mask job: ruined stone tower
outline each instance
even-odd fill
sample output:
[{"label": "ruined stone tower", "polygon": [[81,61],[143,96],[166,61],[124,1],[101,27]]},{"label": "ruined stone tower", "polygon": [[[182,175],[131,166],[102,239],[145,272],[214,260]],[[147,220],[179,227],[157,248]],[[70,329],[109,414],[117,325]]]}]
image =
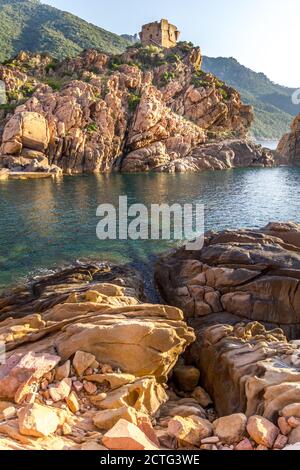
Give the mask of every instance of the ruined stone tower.
[{"label": "ruined stone tower", "polygon": [[163,19],[159,22],[156,22],[147,24],[142,27],[142,31],[140,34],[141,41],[144,46],[149,45],[155,45],[159,47],[168,48],[175,47],[179,38],[180,33],[176,26],[169,23],[167,19]]}]

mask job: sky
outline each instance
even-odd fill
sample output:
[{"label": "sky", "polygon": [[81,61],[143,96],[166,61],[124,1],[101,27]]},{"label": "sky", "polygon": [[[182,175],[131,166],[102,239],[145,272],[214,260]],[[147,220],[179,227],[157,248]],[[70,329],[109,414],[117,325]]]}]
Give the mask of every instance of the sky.
[{"label": "sky", "polygon": [[42,2],[73,13],[88,21],[118,34],[134,34],[140,31],[142,24],[165,18],[176,25],[182,33],[181,40],[188,40],[201,47],[203,54],[213,57],[235,57],[239,62],[257,72],[263,72],[273,81],[282,85],[294,87],[300,87],[300,65],[298,45],[299,41],[300,0],[144,0],[44,0]]}]

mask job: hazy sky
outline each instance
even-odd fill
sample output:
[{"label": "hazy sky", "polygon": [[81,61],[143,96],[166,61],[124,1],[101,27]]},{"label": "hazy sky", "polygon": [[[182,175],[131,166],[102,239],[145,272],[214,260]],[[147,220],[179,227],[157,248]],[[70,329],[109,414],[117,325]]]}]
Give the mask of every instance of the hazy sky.
[{"label": "hazy sky", "polygon": [[182,32],[181,40],[190,40],[195,44],[201,46],[203,54],[211,56],[235,57],[240,62],[256,71],[265,73],[274,81],[283,85],[296,87],[300,86],[299,36],[300,10],[300,0],[294,0],[148,0],[44,0],[43,2],[73,13],[85,19],[106,29],[119,34],[126,33],[133,34],[139,31],[142,24],[165,17],[177,25]]}]

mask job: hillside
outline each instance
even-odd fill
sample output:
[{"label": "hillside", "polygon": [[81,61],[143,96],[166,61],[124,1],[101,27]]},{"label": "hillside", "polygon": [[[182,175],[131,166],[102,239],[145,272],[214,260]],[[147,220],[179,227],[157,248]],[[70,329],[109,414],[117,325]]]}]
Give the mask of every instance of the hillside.
[{"label": "hillside", "polygon": [[201,50],[185,42],[172,49],[161,49],[155,46],[131,46],[123,54],[111,55],[92,49],[87,50],[74,58],[69,58],[60,62],[45,54],[20,53],[16,58],[0,66],[0,78],[6,85],[7,103],[0,105],[0,168],[13,171],[18,167],[27,172],[48,171],[71,173],[107,173],[112,171],[135,172],[193,172],[211,169],[219,170],[241,165],[272,166],[275,160],[260,147],[247,142],[245,138],[253,120],[253,108],[242,103],[239,93],[211,74],[207,74],[200,69],[201,59]]},{"label": "hillside", "polygon": [[[0,63],[14,56],[21,50],[27,50],[33,52],[46,52],[58,59],[62,59],[68,56],[74,56],[88,48],[93,48],[115,54],[123,52],[129,44],[134,44],[138,39],[137,35],[133,36],[127,35],[119,36],[87,22],[71,14],[41,3],[37,0],[0,0]],[[255,112],[255,120],[252,131],[256,138],[279,138],[288,131],[293,118],[300,112],[300,106],[292,105],[291,96],[294,90],[272,83],[263,73],[256,73],[242,65],[233,58],[214,58],[204,57],[203,65],[204,71],[211,72],[238,90],[246,104],[254,105]]]},{"label": "hillside", "polygon": [[124,51],[129,42],[124,39],[99,27],[93,25],[71,14],[41,3],[37,0],[0,0],[0,62],[10,58],[16,54],[21,50],[36,51],[42,52],[46,51],[55,57],[59,59],[69,56],[73,56],[79,53],[84,49],[89,48],[96,48],[108,53],[119,53]]},{"label": "hillside", "polygon": [[263,73],[257,73],[243,66],[235,58],[214,58],[204,57],[203,64],[203,69],[216,75],[239,91],[245,103],[253,105],[255,110],[255,121],[253,127],[253,132],[256,137],[267,138],[277,138],[281,136],[289,130],[292,120],[300,111],[300,105],[297,106],[292,103],[291,96],[295,90],[291,88],[281,86],[274,83]]}]

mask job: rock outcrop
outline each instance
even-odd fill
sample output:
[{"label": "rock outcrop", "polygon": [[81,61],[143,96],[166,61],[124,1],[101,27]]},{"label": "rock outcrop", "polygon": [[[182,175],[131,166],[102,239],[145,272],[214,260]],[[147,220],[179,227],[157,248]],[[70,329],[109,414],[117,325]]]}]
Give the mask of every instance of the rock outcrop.
[{"label": "rock outcrop", "polygon": [[[230,315],[225,312],[206,314],[196,319],[194,315],[186,314],[196,329],[197,337],[184,320],[182,311],[176,306],[153,305],[146,302],[140,277],[128,268],[96,264],[80,265],[56,273],[5,293],[0,298],[0,342],[5,345],[6,357],[0,356],[0,450],[130,450],[190,449],[195,450],[280,450],[298,443],[300,434],[300,406],[299,402],[300,354],[297,343],[288,342],[282,330],[267,331],[259,322],[244,323],[233,319],[229,324]],[[261,233],[261,253],[268,246],[275,245],[291,252],[291,274],[297,275],[292,254],[298,254],[299,226],[272,224]],[[252,271],[236,266],[225,274],[227,260],[214,277],[208,275],[204,279],[218,281],[208,293],[232,283],[241,279],[241,270]],[[188,285],[189,274],[203,282],[203,271],[197,274],[195,264],[192,269],[186,265],[184,278],[178,264],[178,277]],[[249,244],[250,232],[241,231],[236,237],[245,249]],[[230,233],[211,235],[207,240],[221,250],[216,237],[227,237],[228,252]],[[170,259],[165,268],[170,277],[165,286],[165,292],[170,291],[172,264]],[[175,262],[182,263],[182,252]],[[277,252],[277,263],[282,260]],[[181,287],[181,295],[187,292]]]},{"label": "rock outcrop", "polygon": [[197,321],[228,323],[260,321],[268,328],[282,328],[290,339],[299,337],[300,304],[299,299],[300,260],[300,225],[295,223],[280,224],[275,222],[260,230],[248,230],[226,231],[217,233],[211,232],[206,235],[203,250],[187,252],[184,248],[162,259],[157,268],[157,282],[166,301],[183,309],[187,318]]},{"label": "rock outcrop", "polygon": [[283,136],[278,145],[277,150],[278,154],[283,157],[284,161],[288,164],[295,166],[300,166],[300,114],[294,120],[291,126],[291,132]]},{"label": "rock outcrop", "polygon": [[287,341],[299,337],[300,225],[291,223],[287,224],[273,223],[261,230],[244,230],[207,233],[203,250],[190,252],[182,249],[163,258],[158,264],[156,278],[163,297],[167,302],[181,308],[197,335],[197,340],[188,352],[187,361],[200,369],[201,383],[213,399],[217,411],[221,416],[242,412],[248,416],[259,415],[274,421],[285,406],[296,402],[299,391],[300,357],[298,342]]},{"label": "rock outcrop", "polygon": [[[184,323],[182,311],[174,307],[143,303],[142,284],[138,277],[129,270],[105,265],[89,265],[66,270],[5,294],[0,299],[0,344],[5,345],[6,357],[0,368],[0,410],[5,413],[0,425],[0,448],[15,448],[15,441],[22,448],[42,449],[74,448],[91,441],[99,445],[102,441],[101,429],[109,431],[102,443],[111,449],[116,447],[115,439],[122,440],[122,435],[115,435],[114,425],[125,419],[139,426],[139,438],[152,429],[151,418],[155,417],[162,405],[168,401],[166,382],[180,355],[195,339],[193,331]],[[8,411],[13,407],[14,413]],[[143,442],[148,443],[146,436]]]},{"label": "rock outcrop", "polygon": [[21,153],[24,148],[26,148],[42,152],[48,148],[50,138],[49,133],[48,123],[44,116],[33,112],[24,112],[15,114],[10,120],[3,131],[1,152],[4,154],[12,154]]},{"label": "rock outcrop", "polygon": [[0,123],[2,141],[0,162],[2,167],[14,170],[12,161],[16,158],[18,165],[23,165],[23,170],[30,171],[22,159],[34,158],[33,154],[38,151],[47,161],[47,165],[58,167],[66,173],[125,171],[198,171],[205,168],[220,169],[237,165],[262,164],[270,165],[273,157],[266,158],[262,149],[245,143],[248,150],[244,160],[236,154],[242,155],[241,142],[234,143],[226,142],[224,150],[215,144],[210,148],[201,150],[202,143],[223,139],[224,135],[244,138],[253,120],[253,109],[242,104],[239,93],[215,77],[200,70],[201,51],[183,42],[171,50],[163,50],[153,46],[131,47],[121,56],[110,56],[94,50],[88,50],[76,58],[68,59],[60,63],[43,56],[22,53],[9,64],[0,66],[0,78],[6,85],[8,104],[0,107]]},{"label": "rock outcrop", "polygon": [[[58,360],[64,363],[74,357],[75,372],[80,375],[96,360],[110,365],[126,374],[130,374],[136,377],[154,376],[160,381],[165,381],[181,353],[194,339],[193,332],[184,325],[182,312],[178,309],[161,305],[156,306],[140,302],[134,289],[130,289],[127,295],[125,287],[101,283],[97,280],[108,274],[105,267],[90,266],[85,268],[75,268],[73,272],[66,272],[42,282],[47,284],[40,287],[40,284],[0,299],[0,319],[6,323],[1,339],[9,352],[17,349],[18,355],[10,354],[6,366],[8,367],[28,351],[28,344],[38,337],[37,350],[33,344],[30,353],[44,353],[43,362],[49,353],[50,360],[58,356]],[[28,361],[35,363],[38,359],[25,361],[25,365],[17,367],[32,370],[34,366],[26,365]],[[126,389],[132,386],[127,383],[123,384]],[[78,357],[78,351],[83,351],[82,357]],[[30,294],[38,289],[38,295]],[[4,398],[5,393],[1,393],[0,384],[0,395]],[[26,376],[26,382],[32,378]],[[97,377],[92,381],[97,382]]]},{"label": "rock outcrop", "polygon": [[[171,173],[182,172],[197,172],[207,170],[223,170],[242,167],[272,167],[277,165],[277,160],[272,151],[264,148],[250,140],[240,139],[225,139],[195,147],[192,151],[187,154],[180,154],[174,152],[171,156],[167,151],[164,143],[160,142],[144,148],[131,152],[122,163],[122,172],[145,172],[150,171]],[[184,142],[181,148],[184,150]]]}]

